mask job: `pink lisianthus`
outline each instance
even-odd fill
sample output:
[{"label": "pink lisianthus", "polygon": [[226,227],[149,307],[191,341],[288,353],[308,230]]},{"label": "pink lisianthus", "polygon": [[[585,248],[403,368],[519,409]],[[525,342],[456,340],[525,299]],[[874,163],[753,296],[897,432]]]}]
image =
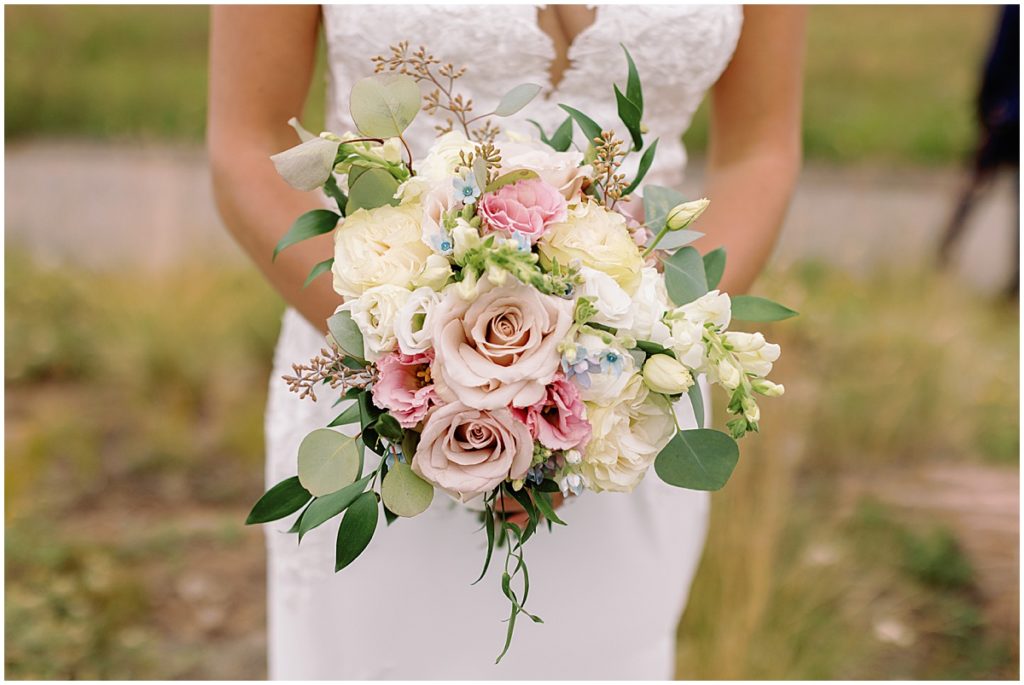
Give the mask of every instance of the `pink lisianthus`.
[{"label": "pink lisianthus", "polygon": [[562,449],[581,448],[591,437],[591,426],[585,417],[585,408],[577,387],[559,374],[552,383],[548,385],[543,399],[532,406],[519,408],[511,407],[513,414],[529,428],[531,435],[543,445],[551,449]]},{"label": "pink lisianthus", "polygon": [[403,428],[412,428],[424,419],[429,409],[439,402],[434,386],[430,381],[429,365],[433,358],[432,351],[412,355],[396,352],[384,356],[376,362],[380,377],[373,388],[372,398],[375,405],[390,412]]},{"label": "pink lisianthus", "polygon": [[499,232],[511,237],[513,233],[521,233],[533,244],[545,233],[549,226],[565,221],[567,217],[567,204],[565,199],[557,189],[539,179],[534,178],[522,180],[502,187],[495,191],[484,194],[479,203],[479,212],[487,229],[493,232]]}]

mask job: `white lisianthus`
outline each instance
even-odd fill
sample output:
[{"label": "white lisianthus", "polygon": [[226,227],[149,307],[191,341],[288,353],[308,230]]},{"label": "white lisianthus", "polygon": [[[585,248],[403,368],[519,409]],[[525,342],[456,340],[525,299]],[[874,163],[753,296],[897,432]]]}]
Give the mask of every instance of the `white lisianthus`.
[{"label": "white lisianthus", "polygon": [[676,309],[674,313],[675,316],[684,316],[687,320],[702,325],[708,322],[712,323],[720,330],[727,328],[731,319],[731,301],[729,295],[716,290],[712,290],[693,301]]},{"label": "white lisianthus", "polygon": [[671,209],[666,218],[666,226],[671,231],[676,231],[684,229],[696,220],[706,209],[711,202],[705,198],[680,204]]},{"label": "white lisianthus", "polygon": [[631,492],[640,482],[658,454],[675,433],[675,423],[669,402],[662,396],[649,391],[639,374],[632,374],[617,401],[611,405],[587,404],[587,416],[592,428],[592,436],[586,447],[580,468],[589,488],[598,491]]},{"label": "white lisianthus", "polygon": [[643,367],[642,374],[647,387],[656,392],[668,395],[672,395],[685,392],[695,383],[692,375],[686,367],[674,358],[665,354],[656,354],[649,357]]},{"label": "white lisianthus", "polygon": [[431,254],[427,258],[424,264],[423,269],[412,281],[413,287],[427,287],[437,291],[442,290],[452,276],[453,272],[449,260],[444,256],[437,254]]},{"label": "white lisianthus", "polygon": [[737,362],[741,365],[744,372],[759,377],[767,376],[770,372],[773,364],[780,357],[781,349],[779,345],[766,342],[762,333],[726,332],[723,337],[725,342],[731,347]]},{"label": "white lisianthus", "polygon": [[385,353],[394,350],[397,343],[395,332],[396,319],[400,310],[409,298],[411,293],[408,289],[400,286],[386,284],[367,289],[359,298],[349,299],[339,308],[339,312],[348,310],[363,336],[364,354],[367,361],[376,361]]},{"label": "white lisianthus", "polygon": [[441,298],[441,294],[428,287],[420,287],[413,291],[398,311],[394,324],[395,334],[400,351],[408,355],[412,355],[424,352],[432,347],[431,330],[431,315],[434,308]]},{"label": "white lisianthus", "polygon": [[598,313],[592,321],[619,329],[629,329],[633,324],[633,299],[608,275],[600,271],[585,266],[580,269],[580,274],[583,279],[583,284],[579,291],[580,295],[594,298],[594,305]]},{"label": "white lisianthus", "polygon": [[507,140],[498,141],[498,145],[501,155],[501,173],[522,169],[526,169],[536,172],[541,180],[558,190],[568,201],[579,194],[584,179],[592,174],[592,167],[588,165],[579,166],[583,160],[583,153],[574,150],[563,152],[559,152],[528,137],[509,133]]},{"label": "white lisianthus", "polygon": [[370,288],[385,284],[407,287],[422,271],[432,251],[421,239],[421,209],[418,204],[395,207],[385,205],[371,210],[360,209],[345,218],[336,229],[333,271],[335,291],[347,298],[358,297]]},{"label": "white lisianthus", "polygon": [[644,265],[638,246],[633,240],[627,227],[625,217],[590,200],[569,211],[566,221],[550,227],[537,244],[541,264],[547,268],[555,260],[563,266],[578,260],[582,265],[602,272],[614,279],[622,289],[631,295],[635,293],[641,282],[641,271]]},{"label": "white lisianthus", "polygon": [[633,297],[631,305],[632,317],[632,324],[623,331],[638,340],[647,340],[666,346],[670,338],[670,329],[662,320],[669,307],[669,300],[663,276],[653,267],[643,267],[640,285]]}]

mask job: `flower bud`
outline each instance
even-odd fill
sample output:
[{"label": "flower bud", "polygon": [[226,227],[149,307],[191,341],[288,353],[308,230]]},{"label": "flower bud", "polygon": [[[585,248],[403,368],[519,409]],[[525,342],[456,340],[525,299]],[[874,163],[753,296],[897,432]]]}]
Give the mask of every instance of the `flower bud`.
[{"label": "flower bud", "polygon": [[709,199],[704,198],[680,204],[671,209],[666,219],[666,226],[671,231],[676,231],[684,229],[692,223],[703,213],[710,203]]},{"label": "flower bud", "polygon": [[655,354],[648,358],[642,370],[643,379],[648,388],[655,392],[670,395],[686,392],[693,384],[693,378],[689,370],[677,360],[667,354]]},{"label": "flower bud", "polygon": [[750,382],[754,391],[768,397],[777,397],[784,394],[785,389],[782,384],[776,384],[764,378],[755,378]]}]

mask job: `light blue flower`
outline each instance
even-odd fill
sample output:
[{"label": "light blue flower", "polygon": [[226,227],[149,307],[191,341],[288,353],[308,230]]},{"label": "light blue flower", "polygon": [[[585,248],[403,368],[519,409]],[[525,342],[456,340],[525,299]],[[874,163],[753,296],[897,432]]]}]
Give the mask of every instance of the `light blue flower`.
[{"label": "light blue flower", "polygon": [[454,248],[454,244],[452,236],[448,232],[442,231],[429,236],[430,243],[434,250],[443,255],[448,255],[452,253]]},{"label": "light blue flower", "polygon": [[531,244],[530,240],[526,235],[519,231],[512,231],[511,237],[516,243],[518,250],[522,252],[531,252]]},{"label": "light blue flower", "polygon": [[602,373],[611,374],[618,376],[622,373],[624,365],[624,356],[615,351],[610,349],[601,354],[600,361],[600,369]]},{"label": "light blue flower", "polygon": [[472,205],[479,197],[481,192],[476,182],[475,175],[469,172],[465,177],[455,177],[452,182],[457,198],[466,205]]}]

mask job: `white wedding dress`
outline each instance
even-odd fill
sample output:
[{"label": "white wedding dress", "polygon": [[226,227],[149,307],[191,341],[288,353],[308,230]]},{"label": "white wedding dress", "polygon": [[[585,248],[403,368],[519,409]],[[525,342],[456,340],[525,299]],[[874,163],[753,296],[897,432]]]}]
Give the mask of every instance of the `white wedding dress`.
[{"label": "white wedding dress", "polygon": [[[497,550],[487,577],[471,587],[484,561],[485,539],[475,515],[439,493],[427,513],[380,528],[362,557],[340,573],[333,573],[336,522],[310,532],[298,547],[288,519],[268,526],[269,674],[275,679],[670,679],[674,675],[676,630],[704,544],[709,506],[708,494],[672,488],[651,472],[633,494],[585,494],[566,503],[560,514],[569,525],[539,532],[525,547],[531,582],[527,608],[545,619],[542,626],[520,617],[511,649],[499,666],[493,663],[505,639],[508,604],[500,589],[501,552]],[[507,128],[529,133],[528,117],[541,123],[550,135],[564,117],[556,103],[571,104],[605,126],[618,123],[612,81],[625,85],[626,64],[619,42],[631,49],[644,85],[645,122],[660,144],[649,182],[678,186],[686,159],[680,139],[699,103],[730,61],[742,25],[742,9],[734,6],[598,6],[594,23],[577,37],[570,48],[571,65],[552,93],[547,70],[555,52],[551,40],[537,25],[537,6],[324,6],[329,69],[328,128],[339,133],[353,129],[347,112],[350,84],[373,71],[370,58],[402,40],[425,45],[438,57],[469,68],[459,84],[482,109],[520,82],[547,84],[543,93],[512,122],[498,120]],[[293,310],[287,310],[276,352],[266,415],[267,486],[295,474],[297,445],[309,431],[327,425],[339,411],[326,390],[317,404],[290,393],[279,377],[323,347],[322,335]],[[434,120],[422,112],[409,131],[413,150],[425,151],[434,137]],[[681,418],[694,425],[689,406],[680,408]]]}]

